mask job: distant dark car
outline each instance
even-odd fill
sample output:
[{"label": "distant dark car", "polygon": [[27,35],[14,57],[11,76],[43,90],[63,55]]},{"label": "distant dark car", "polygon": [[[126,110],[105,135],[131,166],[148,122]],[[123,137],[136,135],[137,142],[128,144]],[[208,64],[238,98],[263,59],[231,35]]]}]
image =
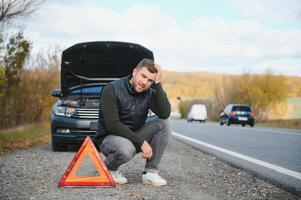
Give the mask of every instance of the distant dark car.
[{"label": "distant dark car", "polygon": [[254,110],[248,105],[240,104],[230,104],[226,106],[226,107],[221,113],[219,117],[220,125],[226,124],[229,126],[232,124],[240,124],[243,126],[245,126],[247,124],[251,126],[252,128],[255,124]]},{"label": "distant dark car", "polygon": [[102,89],[107,83],[125,76],[129,75],[139,62],[144,58],[153,59],[153,53],[148,49],[138,44],[121,42],[90,42],[77,44],[63,51],[61,65],[61,89],[56,89],[52,91],[52,96],[60,98],[52,107],[51,118],[51,138],[53,151],[66,149],[69,145],[78,146],[82,143],[86,136],[90,136],[93,140],[96,134],[99,110],[100,93]]}]

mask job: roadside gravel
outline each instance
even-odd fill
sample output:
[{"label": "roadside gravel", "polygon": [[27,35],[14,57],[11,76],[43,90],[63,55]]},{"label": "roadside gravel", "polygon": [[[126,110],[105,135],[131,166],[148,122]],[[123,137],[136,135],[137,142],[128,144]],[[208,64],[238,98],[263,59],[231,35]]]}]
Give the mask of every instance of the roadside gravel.
[{"label": "roadside gravel", "polygon": [[[140,154],[136,155],[134,159],[127,164],[123,165],[121,169],[128,179],[129,184],[112,187],[102,188],[96,187],[84,188],[73,188],[69,187],[61,188],[57,187],[59,179],[63,174],[76,153],[74,152],[52,152],[50,145],[43,145],[32,149],[19,151],[0,157],[0,199],[104,199],[108,200],[123,199],[159,200],[164,199],[204,199],[208,200],[219,199],[284,199],[301,199],[301,198],[260,180],[253,176],[241,170],[234,168],[223,162],[218,160],[214,157],[205,154],[187,145],[172,139],[168,146],[162,162],[161,171],[161,175],[167,179],[169,184],[163,187],[146,186],[141,183],[141,174],[143,170],[144,162]],[[86,160],[79,173],[84,173],[92,174],[96,171],[89,165],[89,161]]]}]

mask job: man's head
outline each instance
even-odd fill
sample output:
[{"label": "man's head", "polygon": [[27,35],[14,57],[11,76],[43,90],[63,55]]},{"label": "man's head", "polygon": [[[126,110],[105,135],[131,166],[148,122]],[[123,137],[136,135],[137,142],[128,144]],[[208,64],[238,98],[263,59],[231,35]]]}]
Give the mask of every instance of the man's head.
[{"label": "man's head", "polygon": [[138,93],[144,92],[145,91],[150,88],[153,83],[155,82],[158,71],[153,61],[149,59],[144,59],[142,60],[141,60],[133,71],[133,76],[130,82],[134,90]]}]

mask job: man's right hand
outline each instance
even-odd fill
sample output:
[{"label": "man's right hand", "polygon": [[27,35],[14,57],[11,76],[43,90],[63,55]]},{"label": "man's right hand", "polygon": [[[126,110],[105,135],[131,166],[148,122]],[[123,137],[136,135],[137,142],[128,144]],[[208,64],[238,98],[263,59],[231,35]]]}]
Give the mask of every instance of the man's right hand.
[{"label": "man's right hand", "polygon": [[155,67],[158,71],[156,78],[155,83],[156,84],[161,82],[162,73],[161,70],[162,72],[161,67],[158,63],[155,63],[154,67],[155,65]]},{"label": "man's right hand", "polygon": [[144,141],[142,145],[141,144],[141,149],[143,154],[143,158],[150,159],[153,155],[152,148],[147,141]]}]

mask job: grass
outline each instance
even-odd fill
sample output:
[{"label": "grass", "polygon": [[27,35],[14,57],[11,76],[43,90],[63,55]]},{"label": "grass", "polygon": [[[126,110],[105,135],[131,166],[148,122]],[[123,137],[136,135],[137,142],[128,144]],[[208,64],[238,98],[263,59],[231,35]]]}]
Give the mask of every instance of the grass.
[{"label": "grass", "polygon": [[272,120],[267,120],[260,122],[256,123],[256,127],[257,125],[260,126],[268,127],[283,128],[300,129],[301,127],[301,119],[276,119]]},{"label": "grass", "polygon": [[49,143],[50,139],[50,123],[48,122],[42,122],[42,123],[23,126],[11,129],[8,129],[0,131],[0,156],[1,156],[10,152],[17,149],[26,149],[34,147],[38,145],[43,144]]},{"label": "grass", "polygon": [[273,119],[261,121],[258,121],[255,126],[259,125],[257,126],[271,127],[284,128],[301,129],[301,97],[295,97],[293,98],[289,98],[287,102],[288,106],[288,111],[286,115],[277,119]]},{"label": "grass", "polygon": [[301,97],[296,97],[294,98],[289,98],[288,101],[288,112],[284,117],[284,119],[296,119],[301,118]]}]

